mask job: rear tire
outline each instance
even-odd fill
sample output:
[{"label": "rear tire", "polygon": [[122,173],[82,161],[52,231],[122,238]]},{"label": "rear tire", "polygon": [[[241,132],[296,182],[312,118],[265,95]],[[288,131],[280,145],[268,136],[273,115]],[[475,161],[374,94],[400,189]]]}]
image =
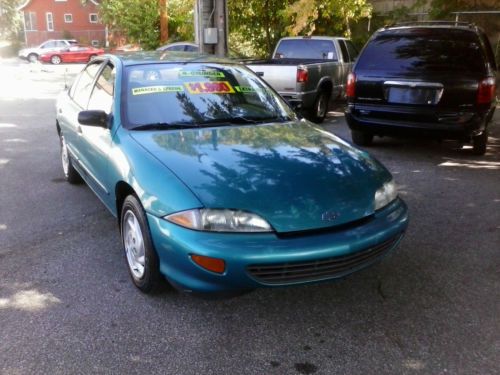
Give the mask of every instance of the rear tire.
[{"label": "rear tire", "polygon": [[472,138],[473,148],[473,153],[476,155],[484,155],[486,152],[487,148],[488,134],[488,130],[484,130],[482,134],[475,136]]},{"label": "rear tire", "polygon": [[373,141],[373,134],[356,130],[351,130],[351,136],[353,143],[359,146],[368,146],[372,145]]},{"label": "rear tire", "polygon": [[149,293],[157,289],[160,285],[161,277],[159,270],[159,260],[153,245],[145,212],[142,206],[138,200],[134,195],[128,195],[122,206],[120,222],[120,229],[123,247],[125,252],[129,273],[135,286],[144,293]]},{"label": "rear tire", "polygon": [[313,106],[308,116],[310,120],[316,123],[322,123],[324,120],[328,111],[329,98],[329,94],[324,90],[320,90],[316,98]]},{"label": "rear tire", "polygon": [[61,133],[60,136],[61,158],[64,176],[67,182],[71,184],[77,184],[81,182],[82,178],[73,166],[70,154],[67,147],[64,137]]},{"label": "rear tire", "polygon": [[89,62],[93,60],[98,56],[96,55],[90,55],[89,58],[88,62],[89,60]]}]

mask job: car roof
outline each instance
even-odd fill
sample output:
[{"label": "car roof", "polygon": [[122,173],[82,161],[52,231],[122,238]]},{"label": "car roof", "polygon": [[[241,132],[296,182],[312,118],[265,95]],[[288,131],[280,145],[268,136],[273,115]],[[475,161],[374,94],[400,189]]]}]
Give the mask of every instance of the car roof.
[{"label": "car roof", "polygon": [[146,52],[135,52],[115,54],[111,55],[113,56],[121,61],[123,65],[127,66],[148,64],[167,63],[206,63],[231,64],[241,64],[232,60],[204,54],[188,52],[152,51]]}]

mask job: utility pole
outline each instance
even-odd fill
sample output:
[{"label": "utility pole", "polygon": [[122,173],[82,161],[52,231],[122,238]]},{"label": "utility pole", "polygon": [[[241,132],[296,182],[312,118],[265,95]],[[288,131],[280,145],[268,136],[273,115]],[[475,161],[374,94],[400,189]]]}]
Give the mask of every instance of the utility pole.
[{"label": "utility pole", "polygon": [[200,46],[200,50],[205,53],[214,54],[218,56],[226,56],[228,49],[227,37],[228,27],[227,0],[197,0],[195,7],[195,19],[196,41]]},{"label": "utility pole", "polygon": [[168,8],[167,10],[168,5],[168,1],[166,0],[159,0],[160,18],[160,40],[161,44],[163,44],[167,43],[168,39]]}]

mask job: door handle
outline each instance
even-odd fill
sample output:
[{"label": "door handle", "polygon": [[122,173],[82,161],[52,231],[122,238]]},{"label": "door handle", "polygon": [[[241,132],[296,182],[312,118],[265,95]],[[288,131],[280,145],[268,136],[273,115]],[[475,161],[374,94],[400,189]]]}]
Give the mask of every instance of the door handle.
[{"label": "door handle", "polygon": [[81,126],[77,126],[77,130],[76,128],[78,134],[81,135],[83,134]]}]

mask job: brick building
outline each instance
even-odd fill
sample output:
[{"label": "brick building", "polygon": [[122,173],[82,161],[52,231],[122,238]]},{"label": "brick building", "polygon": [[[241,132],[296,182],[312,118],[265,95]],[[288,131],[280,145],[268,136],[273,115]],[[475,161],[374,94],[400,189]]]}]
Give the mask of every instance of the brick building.
[{"label": "brick building", "polygon": [[23,17],[23,21],[25,42],[27,46],[33,46],[38,45],[44,41],[50,39],[77,39],[81,44],[105,45],[107,37],[106,27],[100,23],[98,16],[98,1],[92,0],[84,2],[80,0],[26,0],[19,8]]}]

